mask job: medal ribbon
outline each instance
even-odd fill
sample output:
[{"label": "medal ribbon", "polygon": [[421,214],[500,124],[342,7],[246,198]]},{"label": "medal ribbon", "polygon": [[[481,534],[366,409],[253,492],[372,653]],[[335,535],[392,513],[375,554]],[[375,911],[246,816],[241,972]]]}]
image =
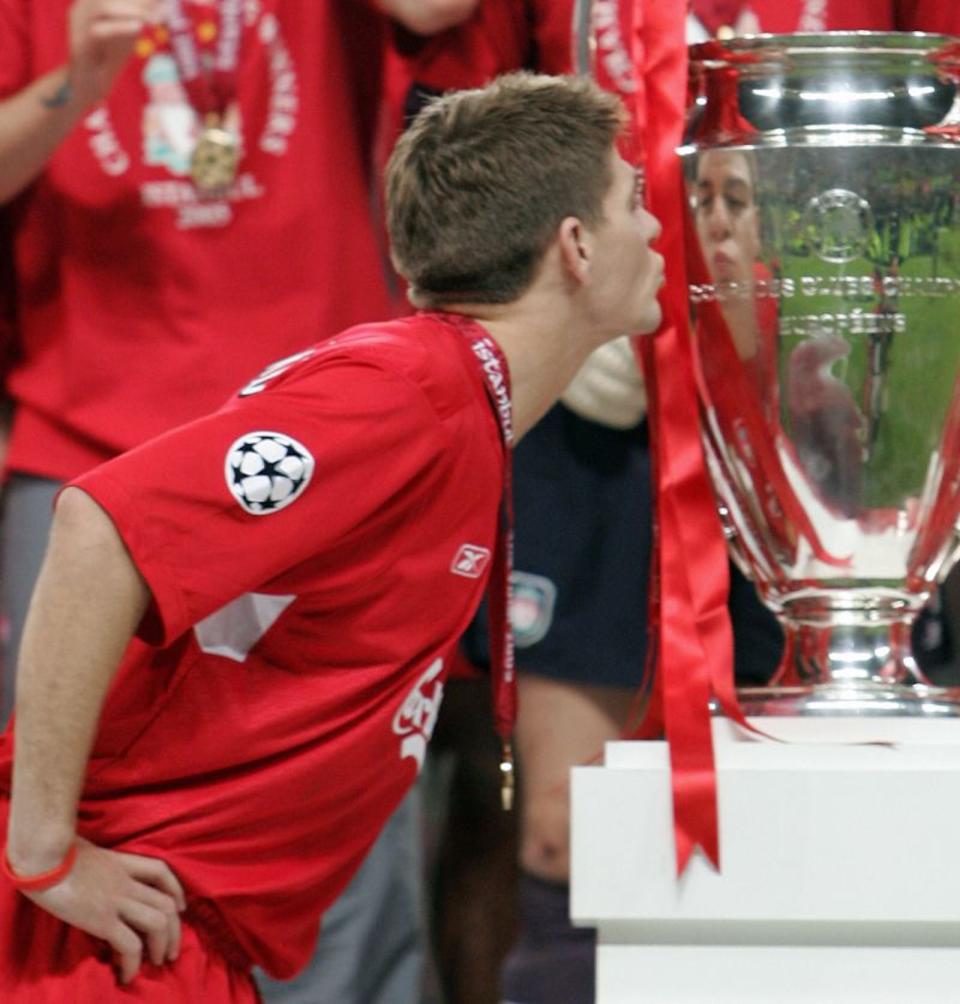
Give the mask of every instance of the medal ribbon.
[{"label": "medal ribbon", "polygon": [[207,67],[197,41],[194,19],[186,12],[183,0],[166,0],[166,23],[170,36],[171,50],[183,85],[195,110],[204,122],[214,116],[221,122],[229,104],[236,96],[243,12],[243,0],[218,0],[217,32],[212,67]]},{"label": "medal ribbon", "polygon": [[509,810],[513,804],[514,781],[512,739],[517,711],[516,676],[513,632],[508,624],[514,549],[514,525],[512,482],[513,417],[509,368],[501,348],[477,323],[461,315],[443,315],[452,322],[467,342],[480,370],[491,406],[498,420],[504,451],[504,471],[497,539],[487,591],[491,680],[495,727],[502,743],[501,776],[501,797],[504,810]]}]

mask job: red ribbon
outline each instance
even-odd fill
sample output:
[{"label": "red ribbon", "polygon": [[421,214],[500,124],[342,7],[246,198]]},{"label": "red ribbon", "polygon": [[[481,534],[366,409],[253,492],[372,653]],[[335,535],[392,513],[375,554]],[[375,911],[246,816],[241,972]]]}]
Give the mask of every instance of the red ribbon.
[{"label": "red ribbon", "polygon": [[[677,148],[682,142],[689,82],[685,36],[685,6],[682,0],[635,0],[634,63],[642,68],[643,98],[631,107],[635,133],[642,120],[650,207],[663,226],[660,248],[668,264],[663,294],[664,322],[656,335],[638,346],[648,387],[650,424],[656,475],[657,561],[650,631],[656,633],[653,696],[647,718],[634,735],[650,736],[652,720],[662,719],[670,751],[677,872],[681,875],[698,846],[718,870],[720,861],[717,785],[709,704],[712,696],[730,719],[751,730],[738,704],[734,684],[732,631],[727,606],[729,584],[727,550],[702,450],[697,387],[704,380],[695,363],[688,321],[688,267],[700,284],[710,281],[695,242],[687,240],[686,192]],[[755,454],[775,497],[759,492],[767,521],[776,527],[781,505],[807,535],[819,557],[839,563],[826,554],[794,501],[763,418],[762,404],[754,399],[717,303],[706,303],[703,313],[731,377],[729,388],[739,402],[736,414],[747,416]],[[751,128],[737,113],[735,98],[734,72],[721,79],[720,94],[714,96],[711,127],[729,139],[744,136]]]},{"label": "red ribbon", "polygon": [[695,378],[687,319],[687,285],[685,271],[683,178],[676,150],[682,139],[688,76],[685,37],[686,4],[679,0],[635,0],[633,42],[635,66],[641,67],[644,85],[630,110],[636,135],[643,134],[650,207],[663,226],[660,248],[667,261],[667,280],[662,296],[664,323],[654,338],[640,344],[650,399],[649,416],[658,486],[657,507],[660,601],[650,629],[656,632],[656,673],[666,735],[670,747],[677,870],[681,874],[698,846],[716,867],[720,867],[716,782],[709,703],[712,692],[732,694],[732,633],[726,606],[728,583],[726,548],[703,458],[699,429]]},{"label": "red ribbon", "polygon": [[183,0],[166,0],[167,26],[170,36],[171,52],[176,63],[181,81],[195,110],[202,119],[215,115],[222,120],[228,106],[236,94],[243,20],[243,0],[219,0],[217,5],[218,25],[215,48],[210,67],[205,62],[205,56],[197,42],[193,18],[186,11]]}]

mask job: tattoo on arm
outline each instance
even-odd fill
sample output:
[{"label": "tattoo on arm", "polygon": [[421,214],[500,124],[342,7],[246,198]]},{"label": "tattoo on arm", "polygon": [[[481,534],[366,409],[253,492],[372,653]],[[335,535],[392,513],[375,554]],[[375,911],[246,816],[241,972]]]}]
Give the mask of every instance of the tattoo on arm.
[{"label": "tattoo on arm", "polygon": [[53,94],[41,98],[41,103],[45,108],[54,109],[65,106],[70,100],[72,96],[72,89],[69,77],[66,77],[62,83]]}]

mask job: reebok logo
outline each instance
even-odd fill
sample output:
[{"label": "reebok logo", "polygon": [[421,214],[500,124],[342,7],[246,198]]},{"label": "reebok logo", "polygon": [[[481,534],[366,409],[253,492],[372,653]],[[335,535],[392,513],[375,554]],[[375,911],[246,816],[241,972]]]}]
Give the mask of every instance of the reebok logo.
[{"label": "reebok logo", "polygon": [[488,548],[470,544],[465,544],[460,547],[454,558],[450,569],[453,574],[475,579],[481,577],[491,557],[491,553]]}]

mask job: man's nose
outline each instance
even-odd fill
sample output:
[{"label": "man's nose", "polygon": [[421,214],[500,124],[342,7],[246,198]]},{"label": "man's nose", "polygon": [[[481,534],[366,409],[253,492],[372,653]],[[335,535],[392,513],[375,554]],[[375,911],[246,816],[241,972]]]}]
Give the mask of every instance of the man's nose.
[{"label": "man's nose", "polygon": [[722,199],[715,199],[709,209],[708,216],[708,231],[712,239],[717,240],[725,238],[730,232],[730,215]]}]

